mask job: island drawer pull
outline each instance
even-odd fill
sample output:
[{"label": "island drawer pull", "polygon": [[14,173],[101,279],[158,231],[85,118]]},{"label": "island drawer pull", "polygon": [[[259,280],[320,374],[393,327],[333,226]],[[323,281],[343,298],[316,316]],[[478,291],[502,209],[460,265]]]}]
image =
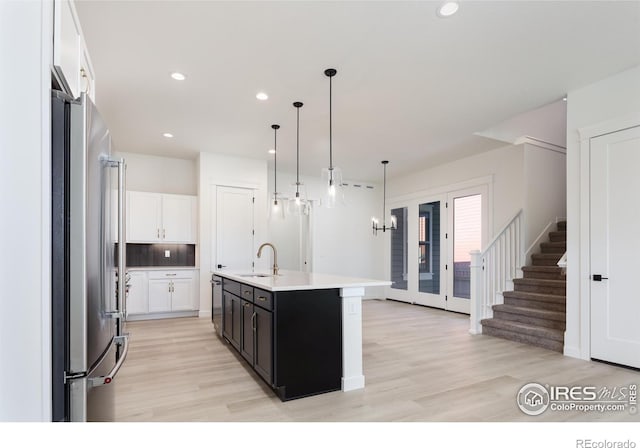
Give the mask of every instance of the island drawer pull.
[{"label": "island drawer pull", "polygon": [[251,306],[251,304],[249,303],[244,303],[243,306],[247,308]]},{"label": "island drawer pull", "polygon": [[259,296],[256,298],[260,301],[267,301],[267,298],[263,296]]},{"label": "island drawer pull", "polygon": [[252,293],[252,291],[248,290],[246,290],[242,293],[245,295],[251,295]]}]

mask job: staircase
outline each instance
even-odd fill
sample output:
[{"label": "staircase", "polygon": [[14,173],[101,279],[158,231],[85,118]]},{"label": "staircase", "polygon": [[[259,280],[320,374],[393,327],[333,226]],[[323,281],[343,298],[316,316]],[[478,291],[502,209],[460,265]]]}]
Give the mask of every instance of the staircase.
[{"label": "staircase", "polygon": [[483,334],[489,335],[541,347],[559,352],[563,352],[566,317],[565,307],[566,299],[566,279],[557,263],[566,250],[566,222],[558,222],[556,231],[549,232],[549,242],[541,243],[541,253],[532,254],[532,265],[523,267],[524,278],[513,280],[515,291],[503,291],[504,304],[492,305],[493,318],[481,320]]}]

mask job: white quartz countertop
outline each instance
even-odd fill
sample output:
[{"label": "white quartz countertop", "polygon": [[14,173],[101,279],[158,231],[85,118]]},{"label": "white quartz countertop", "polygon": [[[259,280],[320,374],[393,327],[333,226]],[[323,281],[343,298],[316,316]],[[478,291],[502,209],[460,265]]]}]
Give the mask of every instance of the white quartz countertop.
[{"label": "white quartz countertop", "polygon": [[305,290],[324,289],[347,288],[377,286],[386,286],[391,285],[391,281],[341,276],[318,273],[311,273],[295,271],[280,270],[279,274],[275,276],[267,272],[244,272],[214,271],[214,274],[228,279],[263,289],[269,291],[282,291]]}]

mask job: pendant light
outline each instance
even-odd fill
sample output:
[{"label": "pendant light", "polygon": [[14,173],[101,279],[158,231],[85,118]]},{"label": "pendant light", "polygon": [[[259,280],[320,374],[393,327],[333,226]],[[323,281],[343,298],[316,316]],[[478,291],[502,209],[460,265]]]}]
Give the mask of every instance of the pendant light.
[{"label": "pendant light", "polygon": [[273,150],[274,154],[274,190],[272,204],[271,202],[270,217],[273,219],[284,219],[284,207],[278,199],[279,195],[277,188],[277,131],[281,126],[277,124],[272,124],[271,127],[274,131],[274,146]]},{"label": "pendant light", "polygon": [[332,68],[324,70],[324,74],[329,78],[329,166],[327,169],[323,169],[322,176],[326,186],[326,191],[323,203],[325,207],[331,208],[343,203],[344,199],[342,180],[342,174],[341,170],[333,165],[332,138],[332,78],[337,74],[337,70]]},{"label": "pendant light", "polygon": [[294,184],[294,197],[289,202],[289,209],[292,214],[297,215],[307,214],[309,205],[306,196],[304,184],[300,182],[300,159],[299,136],[300,108],[303,106],[303,102],[294,102],[293,105],[296,109],[297,120],[296,129],[296,181]]},{"label": "pendant light", "polygon": [[390,220],[391,224],[388,228],[386,225],[386,218],[385,220],[386,212],[386,168],[389,162],[386,160],[380,162],[383,164],[383,202],[382,227],[379,226],[379,220],[373,216],[372,221],[373,234],[376,235],[379,230],[385,232],[388,230],[396,230],[397,226],[397,222],[396,217],[392,215]]}]

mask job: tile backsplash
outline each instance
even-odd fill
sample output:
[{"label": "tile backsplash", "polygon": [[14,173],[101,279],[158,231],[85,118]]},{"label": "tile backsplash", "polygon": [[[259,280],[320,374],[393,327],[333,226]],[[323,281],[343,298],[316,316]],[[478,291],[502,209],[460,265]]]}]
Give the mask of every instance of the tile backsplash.
[{"label": "tile backsplash", "polygon": [[[188,267],[195,266],[195,244],[141,244],[127,243],[127,267]],[[117,253],[117,244],[115,252]]]}]

